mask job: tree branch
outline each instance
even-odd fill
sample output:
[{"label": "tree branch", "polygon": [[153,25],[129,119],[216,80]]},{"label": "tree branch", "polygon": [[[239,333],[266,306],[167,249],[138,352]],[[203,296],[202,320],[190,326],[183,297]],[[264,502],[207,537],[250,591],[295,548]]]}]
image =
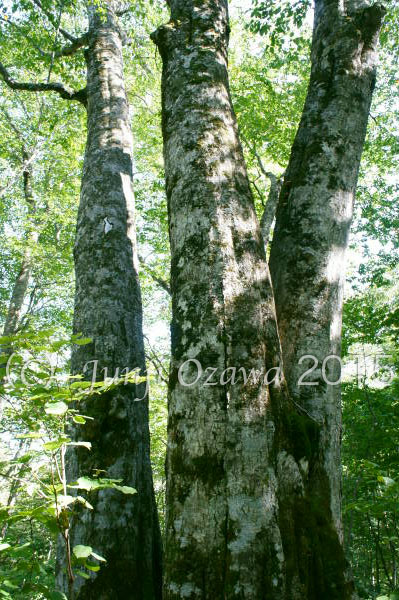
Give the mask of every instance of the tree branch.
[{"label": "tree branch", "polygon": [[76,37],[72,35],[67,31],[57,25],[56,20],[56,19],[52,13],[45,9],[42,4],[40,0],[33,0],[34,4],[36,4],[46,16],[51,24],[55,29],[60,31],[60,32],[67,40],[71,42],[75,42],[77,39]]},{"label": "tree branch", "polygon": [[146,341],[149,348],[151,354],[146,352],[146,357],[148,360],[154,367],[158,375],[163,382],[167,385],[168,383],[169,373],[167,369],[163,365],[162,361],[152,347],[148,338],[145,334],[143,336]]},{"label": "tree branch", "polygon": [[164,280],[156,275],[156,273],[149,267],[148,266],[145,261],[141,256],[138,257],[140,263],[145,269],[149,274],[154,281],[165,291],[170,295],[171,295],[171,289],[169,283]]},{"label": "tree branch", "polygon": [[57,58],[63,56],[70,56],[77,52],[80,49],[88,44],[89,38],[89,32],[87,32],[78,38],[76,38],[71,44],[65,45],[61,50],[54,52],[54,57]]},{"label": "tree branch", "polygon": [[267,171],[259,154],[256,149],[255,145],[250,145],[248,141],[241,132],[241,138],[250,151],[255,157],[262,175],[270,180],[271,184],[268,199],[264,205],[263,197],[255,182],[251,182],[254,186],[261,199],[264,209],[261,219],[260,224],[261,231],[264,242],[264,245],[266,252],[268,247],[271,229],[276,213],[280,193],[284,177],[284,174],[279,178],[271,172]]},{"label": "tree branch", "polygon": [[0,15],[0,21],[1,21],[8,25],[13,27],[23,35],[25,40],[28,40],[31,45],[38,51],[41,56],[46,56],[46,53],[28,36],[26,34],[22,27],[21,27],[12,21],[8,18],[4,18],[4,17]]},{"label": "tree branch", "polygon": [[130,7],[126,7],[126,8],[116,11],[115,13],[117,17],[120,17],[127,13],[131,11],[133,9]]},{"label": "tree branch", "polygon": [[59,94],[63,99],[70,100],[75,100],[82,103],[86,106],[87,102],[87,97],[86,88],[76,91],[66,87],[61,83],[38,83],[18,82],[14,80],[2,63],[0,63],[0,73],[6,83],[11,89],[37,92],[45,91],[46,92],[53,91]]},{"label": "tree branch", "polygon": [[18,129],[7,110],[4,106],[3,107],[2,105],[1,110],[5,117],[10,127],[22,143],[23,145],[23,151],[25,150],[24,141],[24,137],[20,130]]}]

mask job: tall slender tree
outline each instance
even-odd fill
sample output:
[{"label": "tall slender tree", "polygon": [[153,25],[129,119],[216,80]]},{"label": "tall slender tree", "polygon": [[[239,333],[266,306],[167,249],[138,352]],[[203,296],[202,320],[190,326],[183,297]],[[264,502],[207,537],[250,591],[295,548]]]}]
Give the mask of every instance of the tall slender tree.
[{"label": "tall slender tree", "polygon": [[[32,184],[32,158],[23,142],[20,132],[7,113],[8,120],[14,132],[20,139],[22,144],[21,155],[23,193],[27,211],[27,223],[23,251],[18,272],[12,287],[11,295],[5,319],[2,333],[5,338],[9,338],[15,335],[23,325],[24,320],[24,305],[27,299],[29,286],[32,274],[33,266],[32,252],[38,240],[39,236],[37,225],[34,221],[34,217],[36,208]],[[0,377],[0,385],[4,383],[7,370],[7,364],[12,352],[12,345],[7,342],[0,347],[2,355],[0,363],[0,368],[2,373]],[[0,396],[0,415],[2,412],[2,399]]]},{"label": "tall slender tree", "polygon": [[[23,144],[22,147],[21,155],[22,171],[22,175],[24,198],[27,209],[27,234],[19,271],[15,280],[5,321],[3,331],[3,336],[12,336],[17,332],[21,324],[22,313],[27,294],[33,266],[32,261],[32,247],[37,243],[38,237],[38,232],[33,221],[35,210],[35,202],[32,184],[32,158]],[[14,124],[12,125],[17,135],[19,133]]]},{"label": "tall slender tree", "polygon": [[[332,468],[338,468],[337,435],[330,439],[339,421],[339,405],[326,406],[324,384],[319,390],[321,417],[294,394],[293,371],[288,362],[288,386],[281,377],[262,379],[250,374],[252,368],[264,374],[282,364],[272,288],[229,93],[227,59],[229,29],[227,0],[170,0],[171,20],[152,35],[163,59],[163,134],[172,262],[171,279],[173,312],[172,333],[172,359],[169,393],[165,575],[165,599],[200,598],[342,599],[355,597],[342,548],[339,521],[339,477]],[[311,249],[311,258],[321,245],[320,260],[333,253],[337,238],[319,239],[349,217],[335,206],[347,187],[353,195],[374,79],[377,39],[383,13],[381,6],[317,0],[312,59],[314,65],[311,86],[315,93],[309,118],[315,130],[328,99],[327,85],[341,108],[350,100],[357,103],[350,113],[355,122],[340,124],[336,112],[323,114],[323,121],[334,117],[340,128],[333,146],[321,124],[316,143],[310,145],[308,136],[293,148],[303,181],[318,175],[319,165],[302,160],[325,153],[323,193],[337,176],[329,212],[323,214],[317,197],[318,221],[312,221],[299,207],[295,213],[298,230],[303,238],[290,262],[279,264],[273,249],[273,271],[277,287],[280,270],[300,287],[302,274],[295,271],[295,260],[307,264],[306,241],[315,235],[320,245]],[[312,336],[312,304],[324,301],[323,289],[312,279],[303,331]],[[290,352],[288,333],[293,307],[282,328],[283,356]],[[326,287],[331,286],[328,298],[336,293],[335,262],[330,262]],[[324,327],[334,329],[338,340],[337,313],[326,312]],[[337,173],[336,162],[344,145],[347,175]],[[294,319],[290,342],[295,345],[301,324]],[[280,199],[280,206],[291,184],[289,168]],[[277,237],[285,226],[281,207],[278,214]],[[285,305],[278,293],[280,319]],[[342,246],[346,239],[341,229],[337,235]],[[319,63],[322,77],[315,76]],[[316,229],[324,218],[324,228]]]},{"label": "tall slender tree", "polygon": [[[64,99],[78,101],[87,106],[88,132],[75,246],[76,295],[75,300],[74,332],[93,338],[90,344],[75,348],[72,357],[72,373],[82,373],[88,362],[87,377],[94,377],[95,367],[99,377],[114,376],[118,369],[136,369],[145,376],[145,367],[140,289],[138,277],[134,210],[131,127],[123,73],[122,42],[125,37],[117,17],[118,2],[86,2],[89,30],[77,38],[61,27],[61,12],[56,17],[47,2],[33,1],[56,32],[68,40],[66,47],[52,50],[50,63],[84,49],[87,68],[87,87],[76,92],[60,82],[27,83],[16,81],[4,65],[0,65],[0,72],[5,82],[14,90],[57,92]],[[88,582],[79,576],[74,583],[72,594],[78,593],[81,599],[129,598],[137,600],[153,600],[161,596],[161,545],[149,455],[148,398],[145,393],[145,384],[129,384],[84,403],[79,409],[95,419],[81,431],[72,433],[75,437],[82,434],[92,445],[92,451],[74,451],[69,458],[69,479],[75,479],[80,474],[94,475],[96,468],[138,490],[135,496],[127,496],[111,490],[103,490],[90,499],[94,511],[75,512],[71,520],[69,534],[71,546],[82,544],[91,546],[108,561]],[[58,581],[61,588],[68,589],[60,552]]]}]

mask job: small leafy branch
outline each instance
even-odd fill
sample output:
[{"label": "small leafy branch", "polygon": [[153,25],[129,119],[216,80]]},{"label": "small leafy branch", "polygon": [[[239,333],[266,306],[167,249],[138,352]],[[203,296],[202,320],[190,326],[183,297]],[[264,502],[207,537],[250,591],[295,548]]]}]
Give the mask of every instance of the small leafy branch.
[{"label": "small leafy branch", "polygon": [[[50,537],[50,546],[55,545],[55,536],[60,535],[64,541],[69,600],[75,600],[74,583],[77,577],[88,579],[99,571],[105,559],[89,546],[77,545],[71,548],[70,537],[71,518],[76,504],[93,511],[92,505],[81,493],[91,493],[105,489],[113,489],[125,494],[135,494],[136,490],[123,484],[121,480],[80,476],[75,482],[68,482],[66,472],[66,455],[68,447],[79,446],[90,452],[91,442],[72,440],[67,433],[71,427],[83,426],[92,417],[79,413],[79,402],[108,391],[126,383],[126,377],[98,382],[84,381],[81,376],[66,375],[67,355],[65,351],[72,343],[80,345],[90,343],[90,339],[79,336],[54,341],[52,331],[39,334],[25,333],[9,338],[0,338],[0,346],[7,347],[7,353],[0,358],[1,363],[10,356],[10,346],[19,361],[28,367],[7,379],[3,370],[0,391],[3,407],[0,429],[0,439],[6,440],[13,455],[0,462],[0,476],[8,482],[8,497],[0,513],[0,598],[32,597],[59,600],[66,595],[54,590],[48,573],[43,568],[34,540],[19,542],[25,535],[15,537],[16,526],[25,533],[24,525],[45,527]],[[48,366],[48,353],[52,354],[53,367]],[[137,383],[137,372],[128,376]],[[46,575],[51,584],[46,583]]]}]

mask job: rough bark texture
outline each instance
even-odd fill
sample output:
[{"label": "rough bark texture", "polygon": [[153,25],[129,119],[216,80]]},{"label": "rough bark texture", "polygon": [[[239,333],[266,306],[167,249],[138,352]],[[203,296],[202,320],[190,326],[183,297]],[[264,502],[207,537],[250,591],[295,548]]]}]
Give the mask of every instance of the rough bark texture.
[{"label": "rough bark texture", "polygon": [[[353,586],[345,580],[346,565],[337,533],[331,525],[330,490],[319,452],[319,425],[289,400],[283,379],[268,387],[262,377],[245,382],[241,369],[262,371],[280,366],[280,352],[272,292],[262,237],[256,217],[229,92],[227,68],[228,23],[227,0],[171,0],[171,21],[152,34],[163,60],[163,134],[172,262],[171,275],[173,315],[167,461],[167,500],[164,599],[171,600],[185,598],[206,600],[247,599],[297,600],[326,598],[340,600],[352,598]],[[182,384],[197,381],[198,365],[189,359],[198,361],[207,372],[191,387]],[[235,384],[231,381],[236,367]]]},{"label": "rough bark texture", "polygon": [[[145,365],[142,326],[142,308],[137,266],[132,178],[132,144],[128,102],[125,94],[120,30],[111,9],[101,17],[93,6],[89,6],[89,46],[85,53],[87,63],[88,131],[75,245],[76,292],[74,330],[92,338],[94,343],[74,348],[72,359],[73,373],[82,373],[86,362],[98,360],[98,379],[104,379],[104,367],[112,378],[118,370],[139,368],[145,375]],[[78,576],[75,586],[81,600],[121,599],[152,600],[161,597],[161,545],[151,472],[148,418],[148,397],[140,401],[134,400],[145,396],[145,384],[131,384],[84,402],[78,410],[95,419],[72,433],[76,438],[91,442],[93,450],[79,449],[69,456],[68,481],[83,475],[93,476],[96,469],[104,470],[103,476],[118,479],[138,490],[134,496],[108,490],[97,492],[88,498],[95,510],[79,509],[71,520],[71,545],[87,544],[109,561],[87,582]],[[58,582],[66,591],[65,573],[59,569]],[[86,374],[91,377],[92,369]]]},{"label": "rough bark texture", "polygon": [[[340,355],[343,288],[345,277],[345,255],[352,216],[352,209],[371,100],[375,81],[378,37],[384,12],[380,4],[316,0],[311,60],[312,64],[310,83],[301,121],[280,196],[271,251],[270,263],[286,379],[291,395],[321,426],[319,446],[331,491],[331,510],[335,526],[341,537],[341,491],[340,448],[341,425],[340,386],[327,385],[326,381],[335,382],[341,377],[338,359],[329,359],[323,376],[322,369],[323,361],[330,355]],[[315,356],[319,366],[304,379],[317,385],[298,385],[300,376],[314,364],[314,360],[299,361],[305,355]]]}]

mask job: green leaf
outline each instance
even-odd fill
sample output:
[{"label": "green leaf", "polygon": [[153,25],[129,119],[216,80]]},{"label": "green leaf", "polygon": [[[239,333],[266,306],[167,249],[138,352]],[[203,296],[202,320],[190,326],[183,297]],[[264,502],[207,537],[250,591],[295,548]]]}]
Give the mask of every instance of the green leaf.
[{"label": "green leaf", "polygon": [[70,389],[82,389],[82,390],[90,388],[92,385],[92,383],[87,381],[76,381],[72,383],[69,385]]},{"label": "green leaf", "polygon": [[101,562],[107,562],[106,559],[94,552],[93,553],[92,551],[91,556]]},{"label": "green leaf", "polygon": [[24,553],[25,549],[31,546],[31,542],[26,542],[28,543],[23,544],[20,546],[14,546],[11,548],[10,549],[10,553],[14,555],[19,556]]},{"label": "green leaf", "polygon": [[12,590],[18,589],[18,586],[14,584],[10,581],[8,580],[4,580],[2,583],[4,586],[10,589],[14,589]]},{"label": "green leaf", "polygon": [[93,572],[98,572],[100,570],[100,566],[98,565],[91,564],[86,562],[85,564],[85,568],[86,568]]},{"label": "green leaf", "polygon": [[93,550],[90,546],[81,545],[78,545],[74,546],[73,551],[74,556],[78,559],[83,559],[87,558],[91,555]]},{"label": "green leaf", "polygon": [[86,423],[86,419],[83,417],[78,415],[74,415],[73,417],[73,421],[78,424],[84,424]]},{"label": "green leaf", "polygon": [[61,438],[47,442],[43,444],[43,448],[47,451],[53,451],[57,450],[64,444],[68,443],[71,439],[64,437],[59,437]]},{"label": "green leaf", "polygon": [[131,487],[127,486],[123,486],[115,485],[114,488],[126,495],[133,495],[137,493],[137,490]]},{"label": "green leaf", "polygon": [[52,402],[46,403],[45,408],[45,410],[46,414],[53,415],[61,416],[65,414],[68,410],[68,408],[67,404],[61,401],[57,402]]},{"label": "green leaf", "polygon": [[53,342],[51,345],[52,350],[56,352],[64,346],[68,345],[70,343],[69,340],[58,340],[60,341]]},{"label": "green leaf", "polygon": [[10,462],[17,464],[23,464],[27,463],[33,458],[38,455],[37,454],[37,453],[31,451],[17,458],[16,460]]},{"label": "green leaf", "polygon": [[74,503],[78,500],[76,496],[65,495],[60,493],[57,497],[57,502],[58,508],[65,508]]},{"label": "green leaf", "polygon": [[64,593],[62,593],[58,591],[49,591],[49,600],[67,600],[67,598]]},{"label": "green leaf", "polygon": [[380,475],[377,478],[378,481],[385,484],[387,486],[389,486],[395,483],[395,482],[392,478]]},{"label": "green leaf", "polygon": [[99,480],[94,480],[87,477],[80,477],[75,483],[68,485],[68,487],[73,488],[85,490],[87,491],[91,491],[95,489],[97,489],[102,486],[101,485],[98,481]]},{"label": "green leaf", "polygon": [[88,580],[90,579],[90,576],[82,571],[80,570],[76,572],[76,574],[85,579]]},{"label": "green leaf", "polygon": [[0,552],[4,552],[2,551],[6,550],[11,547],[11,545],[7,543],[0,543]]},{"label": "green leaf", "polygon": [[77,496],[76,497],[76,502],[80,503],[81,504],[87,508],[91,510],[94,510],[92,505],[83,497],[79,495]]},{"label": "green leaf", "polygon": [[87,448],[89,450],[91,450],[92,445],[90,444],[92,443],[84,441],[80,441],[78,442],[68,442],[67,446],[79,446]]},{"label": "green leaf", "polygon": [[38,439],[43,437],[43,433],[33,432],[31,433],[18,435],[17,434],[16,439]]},{"label": "green leaf", "polygon": [[92,343],[93,339],[88,337],[84,338],[73,339],[73,343],[79,345],[86,345]]}]

